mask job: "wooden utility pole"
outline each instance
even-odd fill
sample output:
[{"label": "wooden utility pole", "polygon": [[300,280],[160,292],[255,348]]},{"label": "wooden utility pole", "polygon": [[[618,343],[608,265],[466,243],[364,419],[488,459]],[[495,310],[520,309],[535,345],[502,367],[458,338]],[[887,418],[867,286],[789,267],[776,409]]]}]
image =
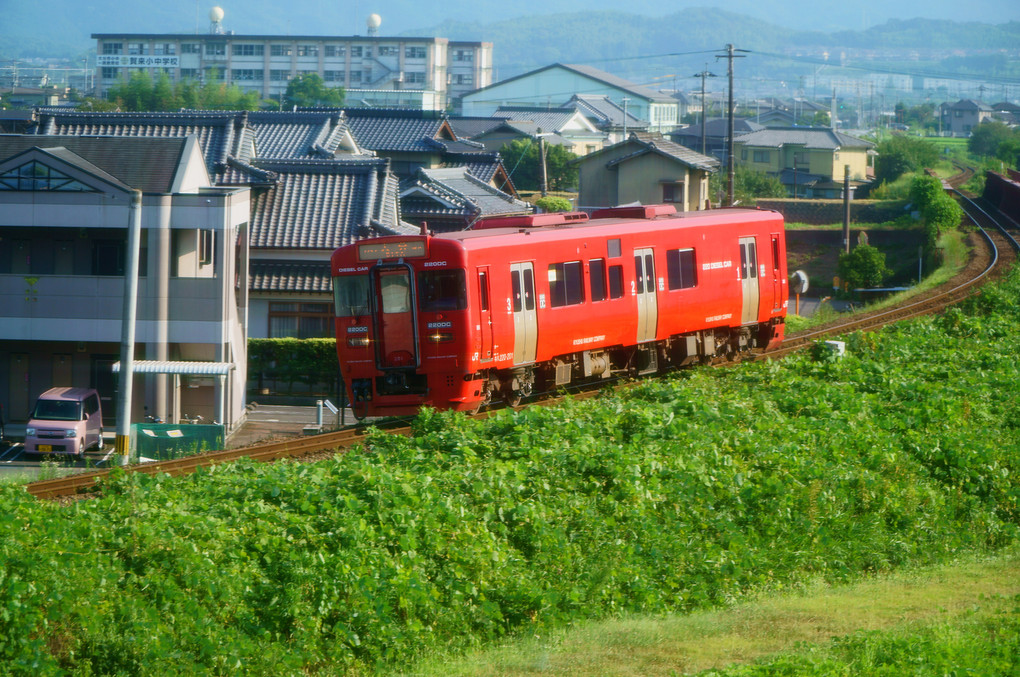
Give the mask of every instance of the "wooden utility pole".
[{"label": "wooden utility pole", "polygon": [[738,51],[745,52],[749,50],[736,50],[732,44],[727,44],[725,55],[716,55],[717,59],[725,57],[728,61],[728,76],[729,84],[728,107],[728,129],[727,150],[728,172],[728,205],[732,206],[735,202],[734,192],[735,176],[735,165],[733,145],[734,141],[734,75],[733,60],[744,56],[734,54]]}]

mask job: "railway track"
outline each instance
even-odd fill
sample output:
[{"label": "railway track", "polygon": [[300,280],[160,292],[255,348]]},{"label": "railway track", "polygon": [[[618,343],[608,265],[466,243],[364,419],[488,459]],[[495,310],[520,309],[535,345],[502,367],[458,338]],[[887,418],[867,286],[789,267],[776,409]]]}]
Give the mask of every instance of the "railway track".
[{"label": "railway track", "polygon": [[[788,336],[780,348],[756,354],[753,359],[778,359],[828,337],[855,331],[872,331],[888,324],[921,315],[939,312],[972,294],[986,280],[1002,274],[1015,263],[1020,246],[1010,230],[974,199],[953,187],[968,217],[975,227],[973,247],[976,254],[966,268],[942,288],[919,296],[907,303],[888,310],[854,315],[842,321]],[[264,462],[331,455],[361,444],[366,438],[368,426],[362,425],[333,432],[229,450],[213,452],[166,461],[128,466],[123,470],[136,473],[181,475],[243,458]],[[92,493],[111,470],[101,470],[26,484],[29,493],[41,499],[57,499]],[[392,434],[410,434],[411,428],[407,419],[392,419],[375,423],[372,427],[386,430]],[[576,399],[593,396],[605,386],[600,383],[596,388],[572,391],[569,396]],[[540,404],[554,404],[563,398],[561,394],[549,394]],[[492,415],[496,409],[491,408],[473,416],[484,417]],[[970,177],[954,182],[960,186]]]}]

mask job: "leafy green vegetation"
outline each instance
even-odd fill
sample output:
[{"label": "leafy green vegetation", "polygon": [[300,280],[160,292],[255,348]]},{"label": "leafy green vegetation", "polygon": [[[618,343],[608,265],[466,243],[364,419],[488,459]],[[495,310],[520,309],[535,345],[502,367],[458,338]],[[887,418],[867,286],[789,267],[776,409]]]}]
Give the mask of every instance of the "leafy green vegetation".
[{"label": "leafy green vegetation", "polygon": [[885,254],[873,246],[866,244],[858,244],[849,252],[840,254],[838,271],[840,279],[851,289],[863,287],[879,287],[891,271],[886,267]]},{"label": "leafy green vegetation", "polygon": [[911,173],[933,166],[939,162],[939,155],[937,149],[929,142],[921,138],[899,135],[893,135],[879,142],[876,148],[878,155],[876,160],[875,175],[875,183],[890,182],[894,181],[904,174]]},{"label": "leafy green vegetation", "polygon": [[566,198],[557,196],[548,196],[539,198],[535,201],[535,205],[546,212],[569,212],[572,208],[572,204],[570,200]]},{"label": "leafy green vegetation", "polygon": [[579,171],[577,165],[572,162],[578,157],[562,146],[554,144],[541,144],[529,138],[521,138],[509,142],[503,145],[499,152],[514,184],[520,190],[539,190],[541,186],[541,162],[540,145],[545,145],[546,176],[547,188],[556,191],[576,189]]},{"label": "leafy green vegetation", "polygon": [[430,654],[478,646],[511,635],[627,613],[680,613],[725,605],[763,591],[782,590],[814,580],[849,581],[864,574],[945,561],[963,553],[994,551],[1018,542],[1020,491],[1015,482],[1020,444],[1020,376],[1013,343],[1020,328],[1020,275],[1014,275],[949,312],[881,332],[847,336],[848,356],[815,361],[810,355],[722,370],[693,370],[556,408],[504,411],[484,421],[425,411],[416,420],[413,438],[372,434],[364,452],[312,464],[233,464],[179,478],[114,474],[99,497],[65,506],[36,501],[15,486],[0,487],[0,661],[10,674],[330,674],[401,667]]},{"label": "leafy green vegetation", "polygon": [[330,338],[299,339],[295,338],[248,339],[248,384],[258,392],[268,386],[276,393],[295,393],[295,384],[301,385],[300,392],[332,392],[338,369],[338,362],[335,340]]},{"label": "leafy green vegetation", "polygon": [[[189,79],[172,83],[166,73],[161,73],[154,81],[146,68],[133,72],[129,80],[121,80],[107,91],[107,99],[123,111],[173,111],[181,108],[219,110],[256,110],[261,100],[259,93],[255,91],[244,92],[236,85],[228,85],[220,81],[220,76],[215,72],[210,72],[204,85]],[[88,99],[83,106],[87,109],[95,109],[98,102]]]}]

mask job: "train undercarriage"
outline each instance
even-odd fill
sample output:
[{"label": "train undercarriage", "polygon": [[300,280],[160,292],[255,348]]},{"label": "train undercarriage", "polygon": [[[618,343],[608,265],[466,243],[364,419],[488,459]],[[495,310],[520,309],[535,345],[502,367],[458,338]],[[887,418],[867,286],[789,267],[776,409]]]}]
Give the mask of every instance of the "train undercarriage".
[{"label": "train undercarriage", "polygon": [[767,323],[737,327],[724,327],[675,336],[659,341],[653,341],[626,347],[622,346],[577,352],[557,357],[550,361],[500,370],[491,370],[465,376],[467,380],[483,380],[483,400],[477,408],[481,408],[496,400],[502,400],[511,406],[518,406],[522,400],[535,392],[544,392],[567,386],[596,382],[616,376],[634,377],[651,375],[693,364],[708,364],[719,358],[736,360],[756,348],[763,348],[782,336],[784,318],[777,318]]}]

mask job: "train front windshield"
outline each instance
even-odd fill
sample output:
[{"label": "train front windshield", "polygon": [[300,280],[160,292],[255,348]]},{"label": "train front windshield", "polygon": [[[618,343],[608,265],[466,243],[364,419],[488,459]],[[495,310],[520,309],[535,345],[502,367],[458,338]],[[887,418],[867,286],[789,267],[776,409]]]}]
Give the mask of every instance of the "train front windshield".
[{"label": "train front windshield", "polygon": [[352,317],[369,315],[369,275],[360,275],[338,276],[333,278],[333,283],[335,303],[335,312],[337,317]]}]

